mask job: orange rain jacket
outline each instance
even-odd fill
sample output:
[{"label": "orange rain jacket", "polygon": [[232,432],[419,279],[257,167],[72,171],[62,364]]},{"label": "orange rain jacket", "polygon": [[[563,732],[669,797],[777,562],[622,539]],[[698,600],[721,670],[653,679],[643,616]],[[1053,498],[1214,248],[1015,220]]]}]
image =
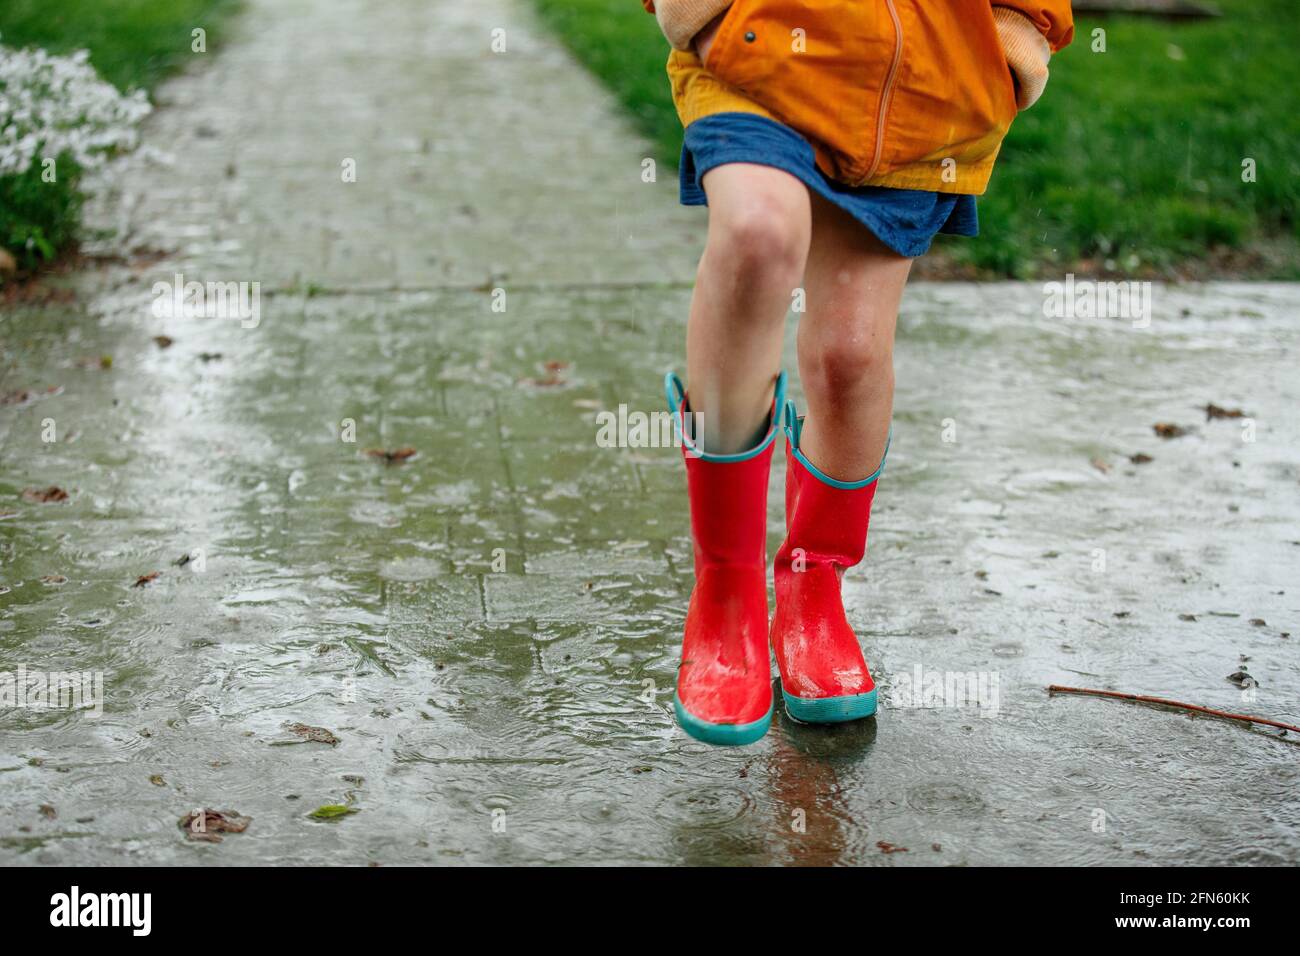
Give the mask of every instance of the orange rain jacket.
[{"label": "orange rain jacket", "polygon": [[[1046,84],[1048,56],[1071,41],[1074,29],[1068,0],[793,0],[641,0],[658,19],[673,46],[667,65],[675,105],[683,125],[719,112],[738,111],[764,115],[796,129],[812,143],[819,165],[828,176],[851,185],[876,185],[978,195],[985,190],[1001,143],[1019,108],[1030,105]],[[691,48],[695,33],[726,9],[705,64]]]}]

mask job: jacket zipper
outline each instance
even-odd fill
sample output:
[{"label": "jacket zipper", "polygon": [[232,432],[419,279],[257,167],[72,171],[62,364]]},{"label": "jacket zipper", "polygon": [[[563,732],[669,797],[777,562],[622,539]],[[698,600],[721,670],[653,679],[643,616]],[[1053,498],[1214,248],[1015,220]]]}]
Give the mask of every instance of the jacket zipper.
[{"label": "jacket zipper", "polygon": [[901,58],[903,46],[903,36],[901,24],[895,8],[893,0],[884,0],[894,26],[896,40],[894,52],[882,91],[877,119],[877,126],[874,155],[872,164],[862,179],[862,184],[871,179],[880,165],[886,118]]}]

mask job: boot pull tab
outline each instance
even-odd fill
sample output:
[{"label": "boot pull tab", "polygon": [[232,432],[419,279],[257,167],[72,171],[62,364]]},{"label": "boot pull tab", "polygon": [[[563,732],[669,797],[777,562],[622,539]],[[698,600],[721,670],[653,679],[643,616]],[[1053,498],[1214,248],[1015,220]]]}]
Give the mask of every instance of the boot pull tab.
[{"label": "boot pull tab", "polygon": [[791,399],[785,402],[783,428],[792,448],[799,449],[799,440],[803,419],[797,415],[795,402]]}]

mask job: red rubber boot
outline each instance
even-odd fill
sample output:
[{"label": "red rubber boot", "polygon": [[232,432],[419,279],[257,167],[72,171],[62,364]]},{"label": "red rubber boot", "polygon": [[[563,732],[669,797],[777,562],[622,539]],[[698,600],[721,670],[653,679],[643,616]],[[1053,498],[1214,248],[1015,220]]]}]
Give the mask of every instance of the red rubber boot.
[{"label": "red rubber boot", "polygon": [[732,455],[705,454],[691,444],[690,429],[684,427],[685,391],[677,376],[669,374],[665,387],[685,456],[696,576],[687,614],[674,706],[679,725],[693,738],[715,745],[742,745],[758,741],[770,726],[773,708],[767,631],[768,613],[766,578],[766,510],[770,466],[785,389],[785,373],[778,378],[769,429],[760,443],[750,451]]},{"label": "red rubber boot", "polygon": [[840,585],[844,572],[864,558],[871,509],[877,481],[884,464],[863,481],[841,482],[824,475],[798,450],[802,420],[796,417],[793,401],[786,406],[787,462],[786,490],[787,536],[775,559],[776,610],[771,625],[771,641],[780,674],[783,699],[790,717],[808,723],[844,722],[873,716],[877,708],[877,692],[857,639],[845,616]]}]

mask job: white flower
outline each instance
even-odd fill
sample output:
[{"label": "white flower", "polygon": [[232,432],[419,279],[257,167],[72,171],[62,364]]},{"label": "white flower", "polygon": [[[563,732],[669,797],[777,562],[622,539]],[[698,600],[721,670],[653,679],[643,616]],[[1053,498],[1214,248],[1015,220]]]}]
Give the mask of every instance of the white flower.
[{"label": "white flower", "polygon": [[16,50],[0,45],[0,176],[22,174],[38,161],[68,155],[85,170],[98,167],[114,155],[134,149],[138,142],[138,124],[152,109],[142,90],[125,96],[99,77],[89,62],[87,50],[78,51],[68,56],[54,56],[39,48]]}]

